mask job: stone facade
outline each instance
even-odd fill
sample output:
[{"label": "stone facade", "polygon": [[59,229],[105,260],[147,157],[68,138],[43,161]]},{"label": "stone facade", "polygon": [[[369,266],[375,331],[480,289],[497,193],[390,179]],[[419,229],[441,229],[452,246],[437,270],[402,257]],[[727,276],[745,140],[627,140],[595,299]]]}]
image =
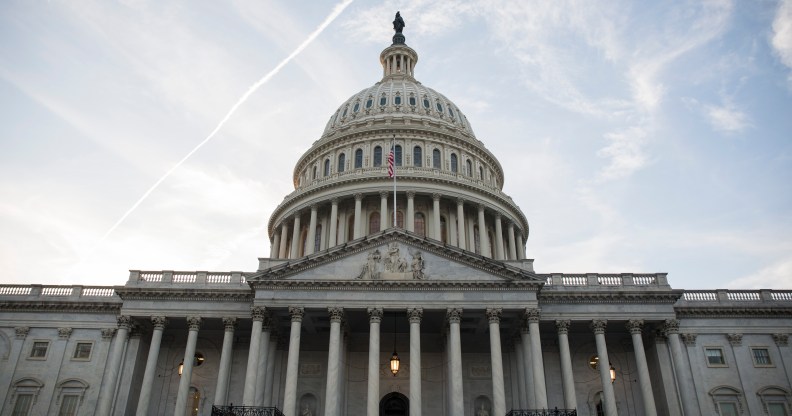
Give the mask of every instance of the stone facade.
[{"label": "stone facade", "polygon": [[[126,285],[112,287],[0,285],[0,414],[159,415],[210,415],[213,405],[277,407],[287,415],[503,415],[512,410],[553,408],[577,410],[577,415],[790,415],[792,360],[788,338],[792,325],[792,291],[678,290],[671,288],[664,273],[580,274],[538,273],[524,254],[530,227],[522,211],[501,189],[505,175],[494,155],[477,139],[463,113],[443,95],[417,82],[413,76],[418,57],[400,34],[382,53],[383,80],[346,100],[333,115],[321,138],[298,160],[294,173],[295,190],[274,211],[268,227],[272,250],[254,272],[131,271]],[[395,156],[397,223],[393,228],[394,192],[386,161],[392,145],[400,146]],[[398,355],[400,368],[394,375],[389,362]]]}]

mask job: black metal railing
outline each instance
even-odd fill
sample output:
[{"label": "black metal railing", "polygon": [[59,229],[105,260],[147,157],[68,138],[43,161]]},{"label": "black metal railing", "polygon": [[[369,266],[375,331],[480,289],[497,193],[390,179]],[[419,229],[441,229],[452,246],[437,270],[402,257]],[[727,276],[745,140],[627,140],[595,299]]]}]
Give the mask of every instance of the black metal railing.
[{"label": "black metal railing", "polygon": [[506,416],[577,416],[577,412],[576,409],[561,409],[555,408],[553,409],[526,409],[512,410],[508,412]]},{"label": "black metal railing", "polygon": [[275,407],[265,407],[243,406],[214,406],[213,404],[211,415],[214,416],[285,416],[280,410]]}]

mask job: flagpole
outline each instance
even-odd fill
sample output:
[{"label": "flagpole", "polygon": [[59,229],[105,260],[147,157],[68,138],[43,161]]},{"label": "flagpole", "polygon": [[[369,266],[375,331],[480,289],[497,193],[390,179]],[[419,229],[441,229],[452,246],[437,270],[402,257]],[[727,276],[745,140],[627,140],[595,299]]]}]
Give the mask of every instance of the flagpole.
[{"label": "flagpole", "polygon": [[395,148],[395,135],[394,133],[392,141],[391,151],[393,154],[394,159],[393,164],[393,188],[394,200],[393,221],[393,228],[396,228],[397,224],[397,210],[396,187],[396,171]]}]

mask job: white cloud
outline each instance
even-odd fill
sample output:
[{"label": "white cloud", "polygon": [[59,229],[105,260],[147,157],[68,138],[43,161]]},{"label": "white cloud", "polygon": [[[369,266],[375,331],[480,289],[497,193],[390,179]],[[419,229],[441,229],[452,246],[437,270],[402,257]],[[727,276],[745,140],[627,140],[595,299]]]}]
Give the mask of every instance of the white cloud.
[{"label": "white cloud", "polygon": [[[773,33],[771,42],[774,49],[782,63],[786,66],[792,69],[792,0],[782,0],[779,5],[772,25]],[[792,71],[788,78],[790,88],[792,88]]]},{"label": "white cloud", "polygon": [[710,123],[715,130],[728,133],[735,132],[739,132],[744,130],[751,125],[750,124],[747,114],[731,106],[706,106],[706,113]]},{"label": "white cloud", "polygon": [[766,266],[751,274],[731,281],[725,284],[725,288],[740,289],[787,289],[792,286],[792,258],[784,258]]},{"label": "white cloud", "polygon": [[609,159],[609,164],[601,170],[599,177],[600,180],[609,180],[623,178],[642,168],[647,162],[647,156],[645,155],[644,146],[647,136],[645,128],[635,126],[619,131],[608,133],[604,136],[610,144],[597,152],[598,157]]}]

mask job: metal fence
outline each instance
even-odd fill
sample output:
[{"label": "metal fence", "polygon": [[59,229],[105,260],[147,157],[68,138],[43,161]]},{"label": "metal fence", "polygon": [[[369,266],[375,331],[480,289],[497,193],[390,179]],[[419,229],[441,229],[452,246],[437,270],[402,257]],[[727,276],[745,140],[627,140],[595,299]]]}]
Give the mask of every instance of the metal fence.
[{"label": "metal fence", "polygon": [[272,407],[237,406],[236,406],[212,406],[212,416],[285,416],[278,408]]}]

